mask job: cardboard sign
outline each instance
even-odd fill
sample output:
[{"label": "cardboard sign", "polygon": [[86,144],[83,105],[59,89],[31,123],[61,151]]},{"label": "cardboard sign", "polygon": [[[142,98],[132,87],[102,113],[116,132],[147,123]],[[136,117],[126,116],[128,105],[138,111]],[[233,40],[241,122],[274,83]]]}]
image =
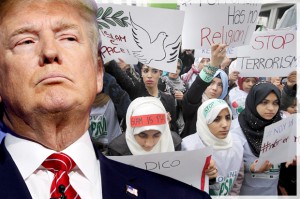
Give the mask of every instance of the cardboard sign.
[{"label": "cardboard sign", "polygon": [[145,155],[118,156],[108,156],[110,159],[127,164],[143,169],[158,173],[175,179],[183,182],[202,190],[208,192],[208,178],[205,174],[205,171],[209,163],[212,152],[212,148],[204,148],[199,150],[187,151],[180,151],[172,152],[160,153]]},{"label": "cardboard sign", "polygon": [[296,156],[297,152],[296,146],[300,148],[300,137],[296,134],[297,120],[297,114],[293,114],[292,116],[286,118],[266,127],[265,128],[263,140],[261,147],[261,151],[256,168],[258,168],[268,159],[273,165],[283,163],[281,162],[291,161]]},{"label": "cardboard sign", "polygon": [[181,40],[182,27],[183,27],[184,12],[177,10],[154,8],[141,7],[109,4],[98,4],[98,23],[100,34],[101,32],[102,43],[101,52],[105,63],[113,59],[117,61],[119,57],[129,64],[136,64],[140,62],[151,67],[170,72],[176,72],[177,62]]},{"label": "cardboard sign", "polygon": [[257,4],[261,1],[252,1],[252,3],[246,3],[246,0],[228,2],[224,2],[217,0],[202,0],[196,1],[186,0],[182,0],[179,8],[185,12],[184,24],[183,28],[182,49],[210,49],[211,45],[217,43],[225,43],[232,47],[246,45],[250,42],[251,36],[256,26],[259,15],[261,4]]},{"label": "cardboard sign", "polygon": [[245,77],[273,77],[278,76],[283,77],[288,76],[291,71],[297,70],[296,39],[297,32],[294,30],[284,29],[286,30],[274,30],[260,31],[253,33],[251,41],[249,45],[237,48],[237,66],[240,72],[240,76]]}]

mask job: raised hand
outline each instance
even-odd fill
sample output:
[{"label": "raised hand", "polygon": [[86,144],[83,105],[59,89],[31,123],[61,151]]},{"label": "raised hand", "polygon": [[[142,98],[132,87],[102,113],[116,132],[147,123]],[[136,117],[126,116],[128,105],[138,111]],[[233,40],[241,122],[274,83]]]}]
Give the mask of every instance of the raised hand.
[{"label": "raised hand", "polygon": [[221,64],[226,55],[226,49],[227,45],[225,44],[213,44],[211,47],[211,59],[210,64],[211,66],[220,67]]}]

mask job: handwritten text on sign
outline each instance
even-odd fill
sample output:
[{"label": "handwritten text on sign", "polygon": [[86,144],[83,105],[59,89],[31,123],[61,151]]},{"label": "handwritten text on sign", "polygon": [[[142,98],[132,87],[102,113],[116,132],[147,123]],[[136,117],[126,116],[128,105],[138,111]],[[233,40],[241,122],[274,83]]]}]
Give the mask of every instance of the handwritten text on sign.
[{"label": "handwritten text on sign", "polygon": [[246,77],[257,76],[258,74],[262,77],[283,76],[288,76],[289,73],[297,69],[296,46],[296,30],[270,30],[268,31],[262,31],[254,33],[251,40],[250,45],[237,48],[237,58],[238,56],[237,66],[240,72],[240,75]]},{"label": "handwritten text on sign", "polygon": [[[232,47],[234,47],[248,44],[251,38],[251,36],[256,26],[256,22],[259,15],[261,4],[251,3],[245,4],[242,0],[237,3],[220,3],[216,0],[208,0],[197,3],[188,3],[188,1],[183,1],[181,4],[180,9],[185,11],[185,16],[183,28],[183,36],[182,41],[183,49],[201,49],[199,48],[209,49],[212,44],[219,43],[225,43]],[[216,17],[216,13],[218,13],[218,17]]]},{"label": "handwritten text on sign", "polygon": [[[211,49],[195,49],[195,53],[194,54],[196,58],[198,57],[207,58],[211,58]],[[226,50],[226,57],[231,58],[236,58],[236,48],[227,47]]]},{"label": "handwritten text on sign", "polygon": [[130,121],[131,127],[139,127],[144,126],[159,125],[166,124],[166,115],[164,114],[150,114],[148,115],[131,116],[130,118]]},{"label": "handwritten text on sign", "polygon": [[97,21],[102,40],[101,53],[105,63],[111,60],[123,59],[127,64],[136,64],[140,62],[151,67],[170,72],[176,72],[177,60],[180,46],[184,15],[184,12],[177,10],[152,8],[111,4],[98,3]]},{"label": "handwritten text on sign", "polygon": [[297,114],[293,114],[293,115],[273,124],[266,127],[265,128],[263,140],[261,147],[261,150],[257,167],[258,169],[267,159],[273,164],[278,164],[283,162],[290,161],[296,156],[296,145],[300,146],[298,140],[296,133],[297,119]]},{"label": "handwritten text on sign", "polygon": [[[176,179],[198,188],[201,189],[201,185],[205,191],[208,191],[208,179],[203,174],[203,170],[205,166],[207,158],[212,155],[212,148],[204,148],[200,149],[191,151],[181,151],[161,153],[151,154],[147,155],[115,156],[108,156],[110,159],[127,164],[132,165],[136,167],[154,172]],[[201,184],[202,177],[205,178],[204,184]]]}]

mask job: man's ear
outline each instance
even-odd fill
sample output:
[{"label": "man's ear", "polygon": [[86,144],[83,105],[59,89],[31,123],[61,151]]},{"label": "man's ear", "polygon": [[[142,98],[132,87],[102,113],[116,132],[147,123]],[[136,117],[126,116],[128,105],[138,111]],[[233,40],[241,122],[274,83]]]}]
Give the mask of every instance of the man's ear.
[{"label": "man's ear", "polygon": [[100,93],[102,91],[103,87],[103,83],[104,69],[103,61],[100,55],[98,55],[97,62],[97,69],[96,73],[98,74],[96,74],[97,80],[97,93]]}]

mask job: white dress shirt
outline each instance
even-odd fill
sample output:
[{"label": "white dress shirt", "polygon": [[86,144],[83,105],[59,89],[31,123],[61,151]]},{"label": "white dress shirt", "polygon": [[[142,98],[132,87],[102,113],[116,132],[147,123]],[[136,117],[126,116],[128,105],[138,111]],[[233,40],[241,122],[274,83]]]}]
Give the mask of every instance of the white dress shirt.
[{"label": "white dress shirt", "polygon": [[[50,199],[50,189],[54,174],[46,169],[41,165],[48,156],[56,152],[32,141],[19,138],[8,133],[5,139],[5,145],[11,156],[18,168],[28,188],[33,199]],[[74,143],[64,150],[62,152],[68,155],[73,159],[77,166],[69,173],[70,182],[73,187],[81,197],[83,199],[102,199],[102,194],[100,170],[100,164],[96,157],[95,153],[88,131]]]}]

